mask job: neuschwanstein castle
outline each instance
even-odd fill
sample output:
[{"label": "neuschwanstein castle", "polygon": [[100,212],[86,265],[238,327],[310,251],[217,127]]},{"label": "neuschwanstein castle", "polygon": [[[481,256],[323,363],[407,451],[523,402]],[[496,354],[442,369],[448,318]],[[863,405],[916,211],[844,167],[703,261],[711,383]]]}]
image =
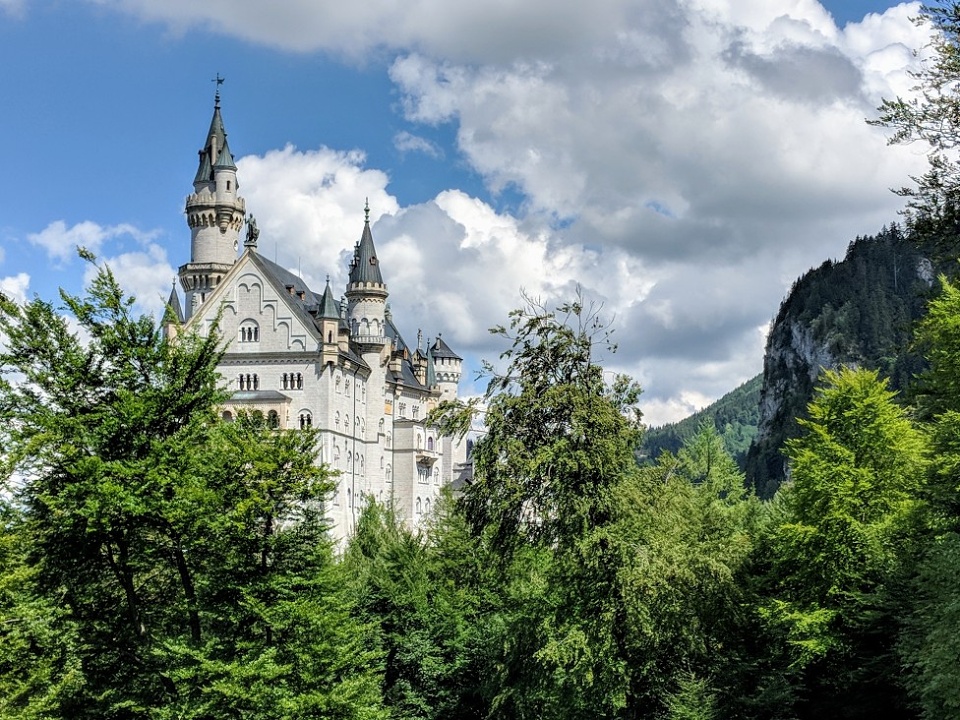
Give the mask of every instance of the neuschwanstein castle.
[{"label": "neuschwanstein castle", "polygon": [[186,297],[183,304],[174,288],[169,305],[188,329],[207,334],[217,317],[227,348],[219,369],[232,394],[221,410],[226,421],[240,411],[260,412],[278,429],[319,428],[319,458],[339,473],[337,491],[328,506],[335,536],[349,535],[367,498],[391,504],[412,524],[416,524],[435,506],[441,487],[457,478],[466,460],[466,443],[441,435],[426,422],[428,412],[441,400],[456,398],[463,360],[439,337],[427,347],[409,347],[396,328],[387,303],[388,291],[377,256],[369,220],[369,207],[352,259],[344,299],[338,302],[329,282],[320,294],[310,289],[300,277],[258,253],[258,230],[239,193],[237,169],[227,141],[217,92],[212,120],[185,210],[191,233],[191,260],[179,268],[179,280]]}]

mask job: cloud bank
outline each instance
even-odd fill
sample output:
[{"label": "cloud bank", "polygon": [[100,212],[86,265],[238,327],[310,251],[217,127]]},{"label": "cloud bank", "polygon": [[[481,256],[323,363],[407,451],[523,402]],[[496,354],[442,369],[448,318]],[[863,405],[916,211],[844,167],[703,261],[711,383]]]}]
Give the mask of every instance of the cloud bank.
[{"label": "cloud bank", "polygon": [[[887,148],[883,133],[864,124],[882,98],[909,92],[913,50],[926,44],[925,32],[908,21],[919,5],[908,3],[840,28],[816,0],[603,0],[589,4],[536,0],[455,4],[438,0],[374,0],[358,5],[300,0],[276,3],[228,0],[101,0],[97,3],[182,31],[198,27],[289,52],[329,52],[350,62],[383,62],[396,91],[402,129],[394,135],[398,150],[451,157],[482,177],[494,200],[483,201],[453,187],[420,204],[403,207],[389,191],[389,174],[368,166],[361,151],[287,147],[238,161],[245,195],[262,228],[261,251],[296,269],[319,287],[328,273],[342,287],[350,251],[362,228],[362,198],[370,197],[376,239],[397,319],[444,333],[461,354],[496,355],[485,330],[519,302],[519,289],[548,299],[567,299],[577,285],[603,304],[615,325],[622,350],[611,362],[642,379],[650,423],[681,417],[760,371],[764,329],[794,278],[828,257],[842,256],[848,242],[896,220],[900,200],[887,191],[923,169],[924,157],[912,148]],[[423,141],[418,128],[448,125],[456,129],[456,146],[447,150]],[[506,191],[521,199],[513,215],[496,208],[495,199]],[[30,239],[58,256],[62,232]]]}]

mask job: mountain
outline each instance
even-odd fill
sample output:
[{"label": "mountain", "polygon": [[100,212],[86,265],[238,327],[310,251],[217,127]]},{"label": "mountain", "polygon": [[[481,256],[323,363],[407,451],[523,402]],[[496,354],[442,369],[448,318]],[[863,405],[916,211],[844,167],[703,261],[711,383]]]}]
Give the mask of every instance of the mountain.
[{"label": "mountain", "polygon": [[929,257],[894,225],[874,236],[858,238],[849,244],[845,258],[839,262],[829,260],[799,278],[782,304],[768,334],[760,394],[757,433],[746,458],[747,481],[763,497],[771,496],[787,475],[782,449],[785,441],[799,434],[798,417],[804,417],[821,370],[846,365],[876,369],[890,380],[891,389],[903,391],[922,366],[922,359],[910,349],[912,326],[923,313],[933,285],[936,270]]},{"label": "mountain", "polygon": [[759,421],[759,401],[763,375],[758,375],[700,411],[678,422],[647,429],[640,452],[641,460],[654,460],[663,452],[675,453],[682,447],[686,440],[694,435],[703,422],[712,422],[723,439],[727,450],[743,469],[745,464],[747,452],[756,434]]}]

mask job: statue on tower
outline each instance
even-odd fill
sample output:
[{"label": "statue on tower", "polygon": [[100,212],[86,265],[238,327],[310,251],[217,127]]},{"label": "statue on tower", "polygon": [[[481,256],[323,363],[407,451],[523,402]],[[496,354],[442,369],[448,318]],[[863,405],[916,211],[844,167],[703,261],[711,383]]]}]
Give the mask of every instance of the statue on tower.
[{"label": "statue on tower", "polygon": [[260,233],[255,218],[251,212],[247,219],[247,229],[246,238],[244,243],[244,247],[257,248],[257,241]]}]

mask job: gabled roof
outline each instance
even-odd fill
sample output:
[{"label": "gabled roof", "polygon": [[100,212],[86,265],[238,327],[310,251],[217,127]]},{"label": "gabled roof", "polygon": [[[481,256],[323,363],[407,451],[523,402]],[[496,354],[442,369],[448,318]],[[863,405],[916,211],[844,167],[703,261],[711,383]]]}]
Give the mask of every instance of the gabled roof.
[{"label": "gabled roof", "polygon": [[349,283],[373,283],[383,285],[383,281],[370,228],[369,216],[365,221],[361,238],[355,248],[354,257],[350,268]]},{"label": "gabled roof", "polygon": [[[308,328],[315,340],[322,342],[322,335],[318,320],[323,304],[323,297],[318,297],[306,284],[303,279],[274,262],[255,252],[248,250],[241,257],[241,262],[245,257],[250,259],[276,291],[293,309],[304,326]],[[352,361],[362,367],[368,367],[365,360],[350,348],[345,354]],[[288,289],[292,289],[292,294]]]},{"label": "gabled roof", "polygon": [[439,335],[430,349],[430,355],[435,359],[445,358],[450,359],[462,360],[442,339]]}]

